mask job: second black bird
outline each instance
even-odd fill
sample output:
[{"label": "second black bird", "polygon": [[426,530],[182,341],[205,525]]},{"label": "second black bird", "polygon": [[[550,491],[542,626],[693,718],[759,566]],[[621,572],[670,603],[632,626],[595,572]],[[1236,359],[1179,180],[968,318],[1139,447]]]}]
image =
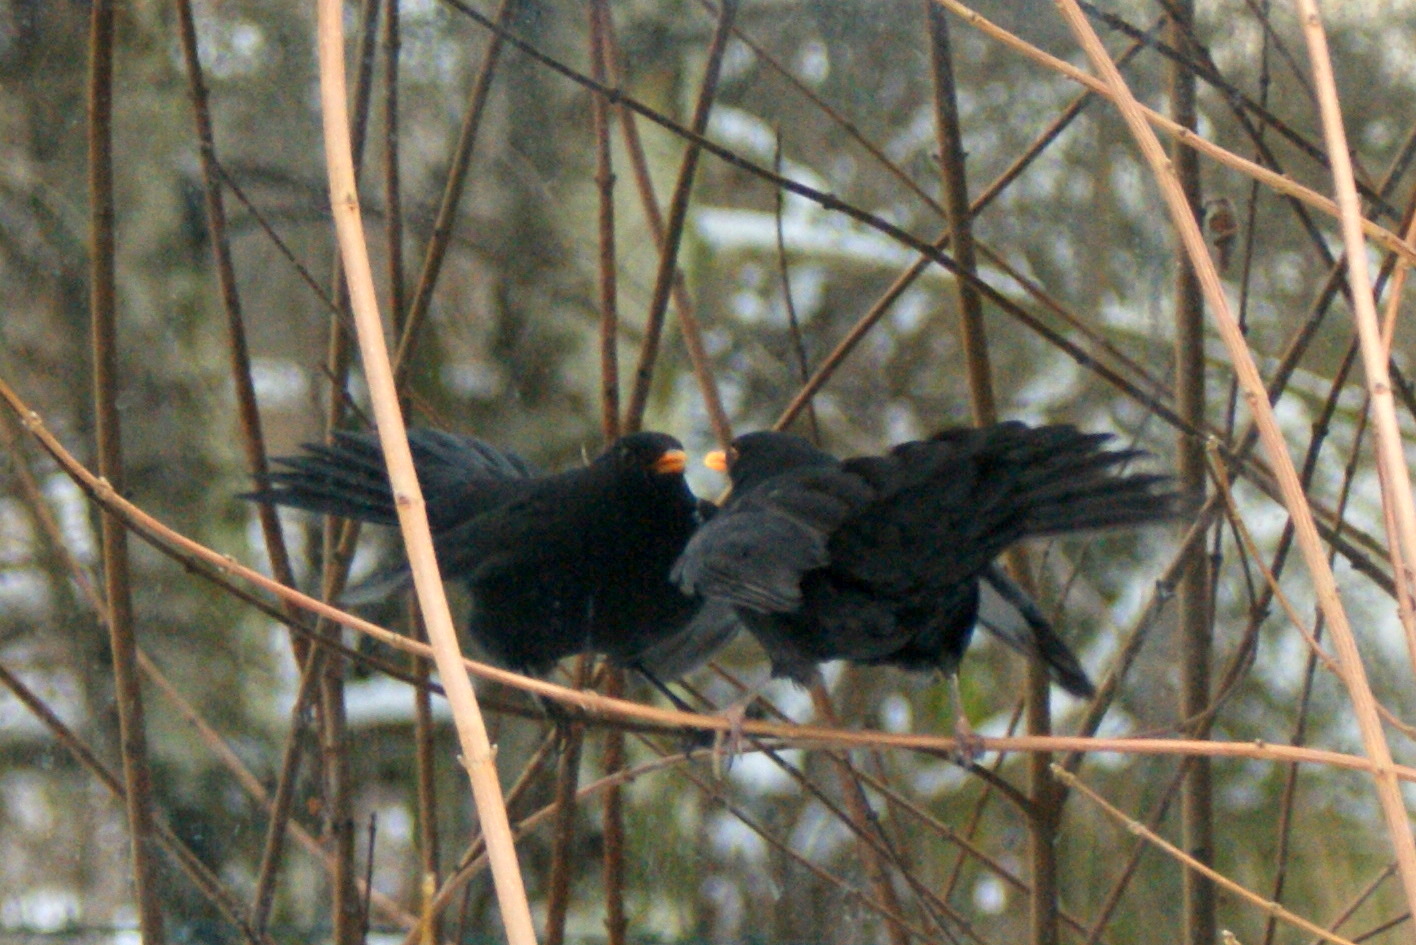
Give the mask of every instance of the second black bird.
[{"label": "second black bird", "polygon": [[[724,457],[733,492],[722,510],[692,538],[675,568],[675,578],[686,591],[731,604],[768,654],[774,674],[807,683],[821,662],[839,660],[954,673],[977,623],[1045,663],[1054,679],[1073,695],[1089,696],[1093,687],[1078,661],[1029,599],[993,562],[1006,547],[1023,539],[1156,522],[1174,514],[1174,495],[1163,490],[1165,477],[1119,471],[1137,452],[1105,448],[1108,435],[1083,433],[1070,426],[1031,427],[1013,421],[988,427],[947,430],[929,440],[899,444],[887,454],[840,460],[799,437],[782,433],[750,433],[736,439]],[[981,594],[993,605],[980,609]]]},{"label": "second black bird", "polygon": [[[677,439],[662,433],[639,433],[620,438],[587,466],[544,476],[525,460],[475,439],[424,429],[412,429],[409,439],[442,574],[467,586],[471,597],[470,635],[495,662],[522,671],[541,673],[561,658],[587,651],[600,653],[664,682],[696,667],[737,628],[729,609],[720,606],[700,615],[701,600],[683,593],[668,580],[671,567],[700,521],[699,504],[684,480],[685,454]],[[390,526],[398,521],[381,454],[374,434],[339,432],[329,445],[306,445],[304,454],[275,460],[284,469],[271,475],[268,487],[246,498]]]}]

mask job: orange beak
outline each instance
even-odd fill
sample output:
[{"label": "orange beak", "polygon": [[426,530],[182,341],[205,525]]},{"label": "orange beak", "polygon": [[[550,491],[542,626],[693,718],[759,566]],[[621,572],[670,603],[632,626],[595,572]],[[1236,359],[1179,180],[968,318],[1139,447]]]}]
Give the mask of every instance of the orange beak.
[{"label": "orange beak", "polygon": [[703,462],[705,466],[717,472],[724,473],[728,472],[728,459],[726,451],[722,450],[715,450],[705,455]]},{"label": "orange beak", "polygon": [[682,474],[687,467],[687,454],[682,450],[675,449],[666,451],[651,464],[651,470],[657,474]]}]

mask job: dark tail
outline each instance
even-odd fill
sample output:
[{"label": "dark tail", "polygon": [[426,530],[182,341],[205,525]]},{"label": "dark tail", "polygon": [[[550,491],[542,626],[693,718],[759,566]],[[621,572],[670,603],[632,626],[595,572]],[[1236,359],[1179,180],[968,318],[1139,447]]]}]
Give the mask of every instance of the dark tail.
[{"label": "dark tail", "polygon": [[[300,455],[274,458],[278,470],[270,474],[266,487],[239,497],[382,525],[397,524],[396,512],[379,443],[374,433],[337,431],[330,444],[304,444]],[[414,462],[434,531],[502,502],[515,488],[512,484],[535,475],[535,469],[523,459],[478,440],[425,429],[411,429],[408,434]]]},{"label": "dark tail", "polygon": [[[982,573],[983,585],[979,613],[979,623],[1002,642],[1030,657],[1039,660],[1047,667],[1050,677],[1068,693],[1079,698],[1091,698],[1095,693],[1094,687],[1079,661],[1066,644],[1054,631],[1036,604],[994,563]],[[989,590],[996,594],[1001,607],[989,606]]]},{"label": "dark tail", "polygon": [[265,488],[241,495],[245,499],[285,506],[379,524],[396,524],[396,513],[377,439],[372,433],[352,433],[339,431],[330,444],[305,443],[299,455],[273,458],[273,464],[280,468],[270,474]]},{"label": "dark tail", "polygon": [[1083,433],[1068,424],[1029,429],[1021,424],[1003,424],[993,430],[999,452],[995,453],[999,474],[1014,476],[1011,501],[1022,509],[1021,527],[1028,537],[1043,537],[1075,532],[1152,524],[1176,518],[1180,512],[1179,495],[1169,488],[1172,479],[1163,475],[1124,472],[1125,466],[1147,454],[1136,449],[1105,449],[1112,435]]}]

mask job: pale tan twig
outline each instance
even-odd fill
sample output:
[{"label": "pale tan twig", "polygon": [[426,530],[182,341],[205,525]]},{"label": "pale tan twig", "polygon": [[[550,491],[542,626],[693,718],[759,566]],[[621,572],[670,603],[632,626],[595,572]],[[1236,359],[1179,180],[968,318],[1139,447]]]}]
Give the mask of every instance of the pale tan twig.
[{"label": "pale tan twig", "polygon": [[[1231,491],[1230,479],[1218,451],[1216,442],[1211,439],[1207,453],[1211,476],[1225,505],[1228,518],[1241,544],[1252,559],[1273,596],[1308,647],[1324,668],[1340,679],[1341,673],[1337,660],[1330,655],[1298,612],[1296,607],[1282,590],[1275,574],[1263,561],[1258,545],[1240,513]],[[1385,721],[1409,737],[1416,739],[1416,728],[1400,719],[1385,705],[1377,702],[1377,710]]]},{"label": "pale tan twig", "polygon": [[[1222,164],[1258,181],[1275,191],[1297,199],[1331,217],[1336,217],[1340,214],[1335,201],[1299,184],[1290,177],[1276,172],[1215,144],[1176,123],[1168,117],[1136,103],[1136,107],[1143,121]],[[1033,61],[1120,105],[1116,92],[1105,82],[1044,51],[1002,28],[957,0],[934,0],[978,30]],[[1416,261],[1416,251],[1397,234],[1368,220],[1363,220],[1361,226],[1366,234],[1385,248],[1411,261]]]},{"label": "pale tan twig", "polygon": [[1059,765],[1053,765],[1054,772],[1074,790],[1085,796],[1132,833],[1143,838],[1188,868],[1200,873],[1235,896],[1256,906],[1265,912],[1336,945],[1356,945],[1352,941],[1325,930],[1320,926],[1288,910],[1278,903],[1266,899],[1220,873],[1206,866],[1106,801],[1079,778]]},{"label": "pale tan twig", "polygon": [[[426,659],[433,659],[432,648],[283,585],[169,528],[115,492],[65,450],[10,386],[0,379],[0,398],[19,416],[25,428],[90,498],[118,517],[141,538],[168,553],[221,570],[312,613],[362,633],[390,647]],[[1317,765],[1376,774],[1380,767],[1369,758],[1307,747],[1273,745],[1262,741],[1232,742],[1147,738],[1101,738],[1078,736],[979,737],[985,751],[1069,751],[1148,755],[1198,755]],[[608,698],[589,690],[576,690],[464,658],[461,665],[474,676],[543,696],[601,718],[636,721],[671,729],[692,728],[705,731],[728,731],[733,722],[718,715],[705,715]],[[743,733],[782,740],[802,748],[851,748],[862,747],[940,753],[956,749],[955,738],[748,721],[741,724]],[[1392,763],[1384,769],[1399,780],[1416,783],[1416,768]]]},{"label": "pale tan twig", "polygon": [[461,654],[437,564],[421,491],[415,474],[382,325],[361,218],[347,112],[342,5],[338,0],[320,0],[317,11],[322,117],[333,212],[364,369],[417,596],[456,727],[481,827],[486,841],[504,929],[511,945],[534,945],[536,938],[489,739],[471,682],[461,663]]},{"label": "pale tan twig", "polygon": [[[1244,334],[1234,317],[1198,225],[1194,209],[1185,200],[1171,164],[1144,113],[1075,0],[1055,0],[1059,10],[1111,92],[1111,96],[1157,180],[1169,212],[1201,284],[1214,321],[1256,423],[1312,581],[1313,590],[1328,624],[1365,750],[1372,761],[1375,786],[1409,901],[1416,905],[1416,848],[1397,781],[1391,774],[1392,758],[1357,644],[1317,530],[1316,525]],[[1355,219],[1345,221],[1345,229],[1355,232]],[[1380,377],[1387,376],[1383,359]]]},{"label": "pale tan twig", "polygon": [[[1305,34],[1325,140],[1330,157],[1348,271],[1349,296],[1365,372],[1372,430],[1400,616],[1413,669],[1416,674],[1416,603],[1412,596],[1411,562],[1416,562],[1416,506],[1397,419],[1389,367],[1389,344],[1378,320],[1362,227],[1363,217],[1325,33],[1315,0],[1294,0]],[[1404,874],[1409,906],[1416,910],[1416,873]],[[1400,300],[1397,292],[1390,296],[1393,306]],[[1411,869],[1416,872],[1416,852],[1412,855]]]}]

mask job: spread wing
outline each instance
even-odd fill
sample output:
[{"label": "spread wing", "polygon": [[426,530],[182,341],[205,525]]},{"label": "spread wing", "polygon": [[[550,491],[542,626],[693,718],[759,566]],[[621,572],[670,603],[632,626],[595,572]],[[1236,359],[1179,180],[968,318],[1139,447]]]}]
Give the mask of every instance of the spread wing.
[{"label": "spread wing", "polygon": [[761,613],[786,613],[801,607],[803,576],[828,564],[830,536],[844,521],[874,498],[867,482],[837,467],[815,467],[778,474],[742,495],[730,498],[728,504],[694,534],[675,566],[672,578],[687,593],[724,601]]}]

